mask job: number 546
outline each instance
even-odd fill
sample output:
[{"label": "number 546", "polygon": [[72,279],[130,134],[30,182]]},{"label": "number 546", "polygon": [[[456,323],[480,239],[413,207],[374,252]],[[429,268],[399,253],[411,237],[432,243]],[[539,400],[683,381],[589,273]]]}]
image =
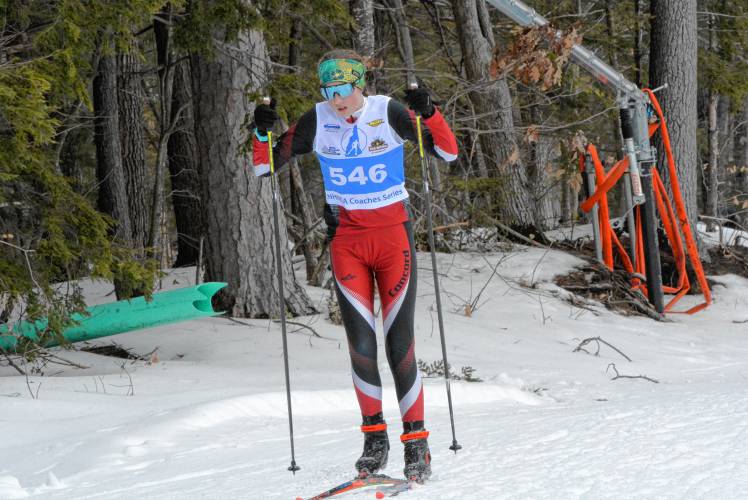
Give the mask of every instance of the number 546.
[{"label": "number 546", "polygon": [[366,171],[363,166],[357,166],[349,173],[346,178],[343,168],[335,167],[330,167],[329,172],[332,183],[339,186],[343,186],[349,182],[357,182],[361,185],[367,184],[370,181],[376,183],[381,183],[386,179],[387,175],[386,166],[383,164],[375,164]]}]

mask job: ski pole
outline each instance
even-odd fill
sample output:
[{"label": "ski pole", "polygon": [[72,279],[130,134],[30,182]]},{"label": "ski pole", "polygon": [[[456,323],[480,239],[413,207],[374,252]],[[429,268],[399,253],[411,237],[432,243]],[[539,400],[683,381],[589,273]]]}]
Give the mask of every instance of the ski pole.
[{"label": "ski pole", "polygon": [[[437,308],[438,322],[439,327],[444,368],[445,379],[453,441],[450,449],[456,453],[461,448],[456,439],[453,408],[452,404],[447,356],[439,284],[437,265],[436,261],[431,201],[431,195],[429,187],[427,159],[424,154],[423,141],[421,122],[421,116],[416,113],[416,127],[417,131],[419,155],[421,160],[424,195],[426,210],[428,231],[428,235]],[[417,82],[410,82],[410,88],[414,89],[418,87]]]},{"label": "ski pole", "polygon": [[[274,225],[277,275],[279,295],[280,317],[282,333],[283,354],[288,414],[291,452],[291,464],[288,468],[295,476],[295,472],[301,468],[296,465],[295,459],[294,440],[292,411],[288,357],[287,334],[285,316],[286,310],[283,284],[282,267],[282,258],[280,241],[280,237],[277,181],[275,176],[273,152],[272,131],[267,131],[272,198],[273,217]],[[263,103],[269,105],[270,101],[270,97],[263,97]]]}]

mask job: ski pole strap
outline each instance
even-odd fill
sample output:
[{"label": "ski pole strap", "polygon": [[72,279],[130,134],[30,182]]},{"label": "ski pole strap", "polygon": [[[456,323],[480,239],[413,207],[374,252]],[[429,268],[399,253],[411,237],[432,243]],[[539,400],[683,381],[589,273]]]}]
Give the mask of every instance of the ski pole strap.
[{"label": "ski pole strap", "polygon": [[429,435],[429,431],[419,431],[417,432],[413,432],[401,435],[400,438],[401,442],[405,443],[405,442],[418,439],[426,439]]},{"label": "ski pole strap", "polygon": [[361,427],[361,431],[365,433],[384,431],[386,431],[387,427],[387,423],[379,423],[381,424],[367,425],[362,425]]}]

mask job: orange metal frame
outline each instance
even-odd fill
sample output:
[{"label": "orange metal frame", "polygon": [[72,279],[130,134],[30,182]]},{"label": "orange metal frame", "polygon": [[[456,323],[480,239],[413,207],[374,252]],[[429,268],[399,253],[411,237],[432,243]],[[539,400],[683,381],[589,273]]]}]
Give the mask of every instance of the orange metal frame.
[{"label": "orange metal frame", "polygon": [[[666,121],[659,103],[651,89],[642,89],[648,95],[653,108],[659,119],[659,123],[650,125],[649,132],[651,138],[658,130],[662,135],[663,145],[666,153],[668,170],[673,193],[672,202],[656,168],[651,168],[656,205],[670,246],[673,252],[678,274],[678,282],[676,287],[663,287],[663,293],[674,294],[665,307],[665,313],[681,313],[692,314],[706,308],[711,302],[711,294],[688,218],[679,184]],[[645,274],[645,256],[642,233],[640,206],[635,207],[637,237],[635,269],[629,256],[611,226],[607,194],[617,183],[626,171],[629,163],[627,157],[620,161],[606,174],[595,146],[588,143],[586,150],[594,165],[597,187],[594,193],[579,206],[588,213],[596,203],[599,207],[600,213],[599,221],[604,263],[612,271],[614,260],[614,247],[617,252],[625,269],[630,273]],[[704,302],[684,311],[673,310],[676,303],[690,290],[691,286],[686,270],[686,253],[693,267],[704,298]],[[636,278],[632,282],[633,287],[640,289],[647,295],[646,285]],[[580,170],[585,171],[585,157],[580,157]]]}]

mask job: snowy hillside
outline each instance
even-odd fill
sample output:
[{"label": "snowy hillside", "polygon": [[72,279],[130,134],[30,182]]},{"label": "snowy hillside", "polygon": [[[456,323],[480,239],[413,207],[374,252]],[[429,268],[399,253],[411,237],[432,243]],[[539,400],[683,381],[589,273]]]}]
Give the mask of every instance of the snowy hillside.
[{"label": "snowy hillside", "polygon": [[[452,438],[443,378],[425,378],[427,425],[431,432],[434,474],[431,482],[401,496],[408,499],[561,498],[748,498],[748,280],[730,275],[715,278],[714,305],[695,316],[673,315],[667,324],[640,317],[622,317],[600,307],[595,313],[575,307],[554,296],[551,278],[580,262],[566,253],[519,247],[509,253],[439,255],[449,361],[456,370],[470,366],[483,382],[452,382],[457,441],[464,447],[457,455],[449,450]],[[0,420],[6,433],[0,441],[0,499],[21,498],[182,499],[186,498],[273,499],[307,498],[351,477],[363,442],[343,329],[325,320],[325,290],[309,289],[323,314],[297,319],[317,332],[290,324],[289,345],[298,474],[291,474],[280,326],[272,322],[211,318],[106,338],[143,355],[157,349],[150,362],[130,361],[83,352],[61,352],[60,356],[88,367],[84,369],[47,365],[44,377],[21,377],[11,367],[0,368]],[[442,359],[428,254],[420,254],[416,356],[428,363]],[[389,369],[380,349],[386,418],[390,424],[392,448],[387,473],[399,477],[403,464],[398,411]],[[187,286],[195,270],[177,270],[163,281],[170,288]],[[87,285],[91,304],[109,301],[109,284]],[[573,352],[583,339],[599,336],[633,360],[629,361],[606,345],[587,344],[588,353]],[[490,279],[471,317],[464,310]],[[373,491],[361,491],[340,498],[374,498]],[[660,383],[641,378],[612,380],[617,370],[620,375],[643,375]],[[698,302],[700,297],[685,297],[680,305]]]}]

